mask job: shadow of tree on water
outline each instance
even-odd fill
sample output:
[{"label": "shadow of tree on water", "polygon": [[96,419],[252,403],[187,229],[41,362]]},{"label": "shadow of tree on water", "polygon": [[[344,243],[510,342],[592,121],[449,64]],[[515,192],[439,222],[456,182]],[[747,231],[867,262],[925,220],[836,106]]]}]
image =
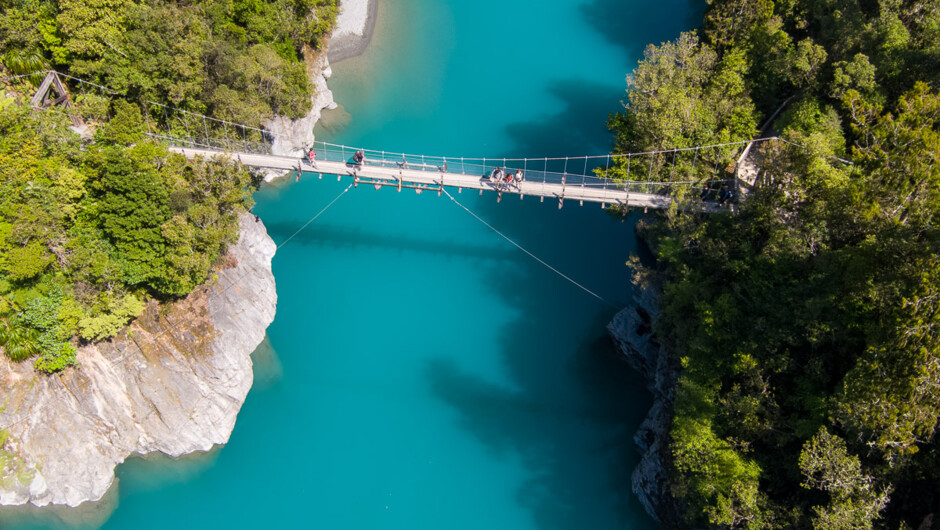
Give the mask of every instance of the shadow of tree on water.
[{"label": "shadow of tree on water", "polygon": [[[631,63],[641,57],[645,43],[657,44],[678,37],[680,32],[690,30],[700,25],[705,2],[700,0],[662,0],[654,2],[625,2],[621,0],[594,0],[580,7],[582,14],[590,25],[596,29],[608,42],[623,49],[626,55],[626,60]],[[686,17],[677,17],[676,13],[686,13]]]},{"label": "shadow of tree on water", "polygon": [[[622,528],[655,528],[631,492],[630,476],[638,459],[632,437],[651,402],[639,376],[630,371],[607,337],[604,329],[614,310],[584,301],[582,292],[558,293],[556,304],[534,296],[518,296],[519,288],[539,267],[526,264],[510,274],[494,275],[492,288],[508,294],[507,301],[520,310],[520,318],[502,325],[500,355],[513,386],[499,385],[464,370],[452,360],[441,358],[428,363],[427,374],[432,394],[458,411],[461,425],[497,457],[517,456],[529,474],[517,490],[516,501],[531,512],[537,528],[551,530]],[[591,311],[590,319],[578,318],[587,330],[572,351],[559,351],[558,340],[572,331],[564,329],[566,310]],[[571,297],[582,297],[572,303]]]},{"label": "shadow of tree on water", "polygon": [[623,109],[620,103],[625,88],[577,79],[571,79],[552,82],[546,90],[564,103],[561,112],[536,120],[512,123],[505,127],[516,148],[504,154],[508,157],[546,157],[596,155],[608,153],[612,145],[612,137],[605,125],[608,115]]}]

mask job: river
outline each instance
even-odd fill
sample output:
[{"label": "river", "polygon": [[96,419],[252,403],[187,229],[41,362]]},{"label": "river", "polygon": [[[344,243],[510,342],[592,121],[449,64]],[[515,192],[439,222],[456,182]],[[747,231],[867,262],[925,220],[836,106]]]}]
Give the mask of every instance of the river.
[{"label": "river", "polygon": [[[110,501],[118,507],[102,525],[113,529],[220,528],[431,529],[655,529],[630,490],[630,474],[638,458],[631,438],[651,402],[642,381],[615,356],[604,327],[616,311],[520,251],[443,196],[360,186],[345,195],[278,252],[273,263],[279,294],[278,314],[255,358],[255,381],[228,445],[209,454],[172,461],[164,458],[134,459],[118,468],[120,487]],[[620,108],[625,81],[646,43],[671,39],[697,24],[704,2],[687,0],[552,0],[538,3],[520,0],[383,1],[373,41],[364,55],[336,64],[330,85],[343,108],[326,116],[317,139],[390,151],[466,157],[571,156],[607,153],[611,144],[605,117]],[[618,307],[630,301],[629,272],[623,264],[636,249],[632,217],[614,219],[598,207],[514,197],[465,193],[456,198],[514,241]],[[277,243],[285,240],[349,184],[307,174],[298,182],[286,178],[258,191],[256,211]],[[15,527],[40,528],[53,524],[45,518]]]}]

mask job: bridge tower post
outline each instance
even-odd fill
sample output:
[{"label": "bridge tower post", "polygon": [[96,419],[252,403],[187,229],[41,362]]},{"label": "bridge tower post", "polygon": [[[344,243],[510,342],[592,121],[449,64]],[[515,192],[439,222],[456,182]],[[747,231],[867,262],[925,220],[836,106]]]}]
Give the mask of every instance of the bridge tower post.
[{"label": "bridge tower post", "polygon": [[440,166],[441,174],[440,187],[438,191],[438,196],[441,197],[444,187],[444,178],[445,170],[447,165],[446,162],[446,158],[442,158],[442,165]]},{"label": "bridge tower post", "polygon": [[222,120],[223,126],[223,133],[225,137],[227,151],[231,151],[231,147],[229,138],[227,132],[227,122],[224,120]]},{"label": "bridge tower post", "polygon": [[183,113],[184,119],[184,124],[186,128],[188,137],[189,137],[191,143],[195,144],[194,138],[192,136],[190,130],[188,126],[188,121],[186,117],[187,112],[184,110],[180,111]]}]

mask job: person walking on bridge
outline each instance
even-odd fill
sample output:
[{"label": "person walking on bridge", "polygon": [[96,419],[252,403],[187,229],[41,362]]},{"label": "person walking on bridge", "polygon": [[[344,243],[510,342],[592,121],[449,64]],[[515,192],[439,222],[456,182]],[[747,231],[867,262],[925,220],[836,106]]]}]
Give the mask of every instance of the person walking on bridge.
[{"label": "person walking on bridge", "polygon": [[718,202],[719,206],[723,206],[727,202],[730,208],[733,197],[733,193],[730,189],[728,185],[726,184],[719,193],[718,198]]},{"label": "person walking on bridge", "polygon": [[309,149],[308,154],[308,161],[314,169],[318,169],[316,162],[316,154],[312,145]]}]

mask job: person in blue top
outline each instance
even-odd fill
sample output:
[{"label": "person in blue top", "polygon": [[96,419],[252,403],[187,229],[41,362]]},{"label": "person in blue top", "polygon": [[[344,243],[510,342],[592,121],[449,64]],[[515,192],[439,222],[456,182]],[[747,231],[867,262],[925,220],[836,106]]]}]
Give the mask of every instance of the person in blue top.
[{"label": "person in blue top", "polygon": [[718,196],[718,204],[721,206],[727,202],[730,207],[731,202],[733,198],[733,193],[730,189],[728,185],[724,185]]}]

